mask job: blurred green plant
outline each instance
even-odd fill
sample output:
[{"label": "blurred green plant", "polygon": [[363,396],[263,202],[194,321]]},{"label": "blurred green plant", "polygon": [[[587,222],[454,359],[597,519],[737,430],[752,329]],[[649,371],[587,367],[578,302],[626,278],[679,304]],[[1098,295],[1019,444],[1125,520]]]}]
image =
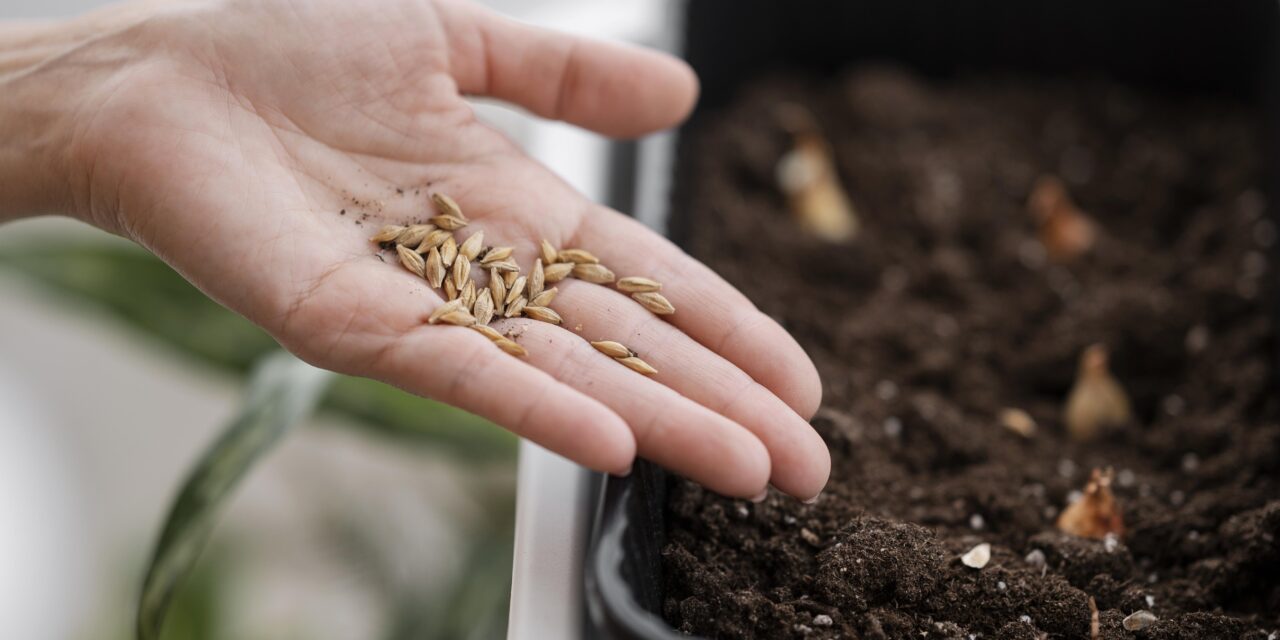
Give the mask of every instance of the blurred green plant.
[{"label": "blurred green plant", "polygon": [[[95,243],[72,244],[48,242],[0,248],[0,264],[36,280],[47,289],[94,304],[112,313],[128,326],[206,364],[240,374],[246,373],[255,361],[280,346],[257,326],[214,302],[153,255],[132,245]],[[513,460],[516,440],[512,435],[481,418],[447,405],[424,399],[369,379],[339,376],[325,398],[324,407],[358,419],[363,426],[406,440],[421,442],[472,462]]]}]

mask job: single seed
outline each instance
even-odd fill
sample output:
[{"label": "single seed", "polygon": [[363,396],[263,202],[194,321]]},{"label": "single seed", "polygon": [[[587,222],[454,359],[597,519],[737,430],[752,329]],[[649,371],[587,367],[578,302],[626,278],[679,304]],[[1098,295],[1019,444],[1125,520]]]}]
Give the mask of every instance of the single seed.
[{"label": "single seed", "polygon": [[559,282],[567,277],[572,273],[574,266],[572,263],[549,263],[544,269],[544,280],[546,284],[551,284]]},{"label": "single seed", "polygon": [[418,244],[418,253],[425,253],[434,247],[437,247],[443,244],[445,240],[453,237],[453,233],[441,229],[437,229],[428,233],[427,237],[423,238],[421,243]]},{"label": "single seed", "polygon": [[425,277],[433,288],[441,288],[446,275],[446,271],[438,247],[432,247],[427,254],[425,270]]},{"label": "single seed", "polygon": [[627,347],[619,342],[618,341],[598,341],[590,343],[595,349],[612,358],[621,358],[634,357],[636,354]]},{"label": "single seed", "polygon": [[1131,614],[1122,620],[1122,625],[1125,630],[1130,631],[1136,631],[1144,629],[1159,620],[1154,614],[1146,610],[1140,610]]},{"label": "single seed", "polygon": [[486,325],[493,320],[494,312],[494,306],[490,289],[486,288],[480,291],[473,306],[473,314],[476,318],[478,323],[482,325]]},{"label": "single seed", "polygon": [[505,338],[501,333],[491,327],[488,326],[477,318],[477,324],[472,326],[471,328],[494,342]]},{"label": "single seed", "polygon": [[1037,426],[1035,420],[1026,411],[1016,408],[1003,408],[998,415],[998,422],[1005,428],[1025,438],[1030,438],[1034,436]]},{"label": "single seed", "polygon": [[617,358],[616,361],[621,363],[631,369],[642,374],[652,376],[659,372],[640,358],[633,356],[623,358]]},{"label": "single seed", "polygon": [[513,318],[519,316],[524,310],[527,304],[527,300],[523,297],[518,297],[511,303],[507,305],[504,316],[508,318]]},{"label": "single seed", "polygon": [[518,276],[510,284],[506,297],[504,300],[505,303],[509,304],[523,294],[527,280],[525,276]]},{"label": "single seed", "polygon": [[436,192],[431,195],[431,199],[436,208],[437,212],[442,215],[452,216],[460,219],[466,222],[466,217],[457,203],[449,196],[440,192]]},{"label": "single seed", "polygon": [[494,268],[503,273],[518,272],[520,267],[512,260],[503,260],[486,264],[482,261],[482,266],[489,268]]},{"label": "single seed", "polygon": [[439,247],[442,261],[445,266],[450,266],[454,264],[458,254],[458,246],[453,236],[449,236]]},{"label": "single seed", "polygon": [[558,292],[557,288],[553,287],[549,289],[546,289],[535,297],[529,300],[529,305],[548,307]]},{"label": "single seed", "polygon": [[577,264],[595,264],[599,263],[599,259],[588,251],[580,249],[562,249],[557,254],[557,262],[567,262]]},{"label": "single seed", "polygon": [[470,275],[470,261],[465,259],[459,259],[454,262],[452,270],[452,277],[454,286],[460,291],[465,287]]},{"label": "single seed", "polygon": [[467,221],[455,216],[437,216],[431,219],[431,223],[442,229],[450,231],[456,231],[468,225]]},{"label": "single seed", "polygon": [[576,278],[588,282],[599,284],[606,284],[614,282],[615,278],[615,274],[610,270],[602,265],[594,263],[580,263],[573,266],[572,275]]},{"label": "single seed", "polygon": [[405,231],[406,227],[399,225],[386,225],[379,230],[379,232],[370,238],[371,242],[381,244],[394,241],[399,235]]},{"label": "single seed", "polygon": [[506,292],[505,283],[499,272],[496,268],[490,268],[490,277],[488,286],[494,306],[495,314],[500,315],[503,313]]},{"label": "single seed", "polygon": [[991,547],[989,543],[982,543],[975,546],[961,557],[961,562],[966,566],[975,569],[982,569],[989,563],[991,556]]},{"label": "single seed", "polygon": [[459,255],[465,256],[469,260],[475,260],[477,257],[483,245],[484,231],[478,231],[469,237],[459,246],[458,251]]},{"label": "single seed", "polygon": [[523,314],[527,317],[540,321],[558,325],[563,323],[561,316],[551,308],[527,305],[523,308]]},{"label": "single seed", "polygon": [[468,279],[459,296],[459,299],[463,301],[463,306],[474,314],[473,306],[477,297],[475,284],[473,280]]},{"label": "single seed", "polygon": [[519,357],[527,356],[527,350],[523,347],[514,341],[504,337],[498,340],[494,341],[497,346],[507,353],[514,356]]},{"label": "single seed", "polygon": [[476,324],[476,319],[468,312],[463,307],[440,316],[439,322],[459,326],[471,326]]},{"label": "single seed", "polygon": [[544,290],[545,280],[545,275],[542,261],[540,258],[535,260],[535,265],[528,279],[528,296],[532,299],[539,295]]},{"label": "single seed", "polygon": [[403,245],[397,245],[396,249],[401,263],[406,269],[420,277],[424,276],[425,263],[421,255]]},{"label": "single seed", "polygon": [[653,313],[659,315],[669,315],[675,313],[675,308],[662,294],[655,292],[645,292],[643,293],[635,293],[631,296],[648,310]]},{"label": "single seed", "polygon": [[635,293],[656,292],[661,290],[662,284],[651,279],[642,277],[633,276],[619,279],[616,285],[619,290],[629,293]]},{"label": "single seed", "polygon": [[481,263],[487,266],[493,263],[505,260],[511,256],[513,252],[513,247],[508,246],[506,247],[491,247],[481,255]]},{"label": "single seed", "polygon": [[446,294],[446,299],[450,301],[457,299],[460,293],[451,278],[446,278],[444,281],[444,290]]},{"label": "single seed", "polygon": [[542,239],[540,244],[541,258],[545,264],[550,265],[556,263],[558,260],[558,252],[551,243],[545,239]]},{"label": "single seed", "polygon": [[435,324],[446,314],[461,308],[461,301],[450,301],[436,308],[431,314],[428,320],[429,324]]},{"label": "single seed", "polygon": [[408,227],[400,234],[396,237],[395,243],[411,247],[415,247],[419,245],[429,232],[435,229],[434,225],[422,224],[415,224]]},{"label": "single seed", "polygon": [[517,270],[504,272],[503,275],[504,282],[508,290],[512,287],[515,281],[519,276],[519,272],[517,268]]}]

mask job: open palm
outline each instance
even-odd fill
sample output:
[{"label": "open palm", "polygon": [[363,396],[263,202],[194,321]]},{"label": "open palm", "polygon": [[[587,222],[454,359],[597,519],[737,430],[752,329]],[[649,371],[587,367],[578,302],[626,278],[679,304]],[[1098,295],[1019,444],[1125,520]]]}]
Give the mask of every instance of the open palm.
[{"label": "open palm", "polygon": [[[687,115],[697,84],[685,65],[660,54],[557,34],[521,25],[465,3],[421,0],[313,1],[263,0],[125,7],[116,32],[78,55],[122,55],[130,62],[98,91],[75,148],[85,167],[77,207],[93,221],[145,244],[217,300],[263,326],[290,350],[317,366],[374,378],[473,411],[593,469],[625,471],[637,453],[730,496],[755,496],[769,483],[802,499],[818,494],[830,466],[824,444],[807,423],[821,397],[813,365],[788,334],[715,274],[637,222],[585,199],[495,131],[476,120],[463,94],[488,95],[610,135],[632,136],[673,125]],[[483,230],[487,244],[515,246],[518,264],[529,270],[540,240],[590,250],[620,276],[637,275],[659,279],[678,313],[661,320],[610,287],[566,279],[555,302],[564,326],[517,319],[500,321],[530,353],[526,359],[509,357],[476,332],[423,322],[443,300],[428,284],[378,254],[368,238],[384,224],[424,220],[434,191],[452,195],[472,222],[458,237]],[[636,374],[592,349],[588,339],[623,341],[660,371],[652,379]]]}]

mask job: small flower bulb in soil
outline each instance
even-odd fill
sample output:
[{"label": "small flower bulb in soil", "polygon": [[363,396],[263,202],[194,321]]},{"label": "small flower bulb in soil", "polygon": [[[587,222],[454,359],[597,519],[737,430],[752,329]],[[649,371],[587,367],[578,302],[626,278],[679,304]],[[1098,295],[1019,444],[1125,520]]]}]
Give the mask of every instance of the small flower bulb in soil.
[{"label": "small flower bulb in soil", "polygon": [[1105,428],[1125,425],[1132,420],[1131,405],[1127,394],[1108,368],[1108,354],[1104,345],[1096,344],[1086,348],[1080,359],[1075,383],[1067,399],[1064,416],[1068,431],[1072,438],[1081,442],[1092,440]]},{"label": "small flower bulb in soil", "polygon": [[838,177],[830,145],[821,135],[811,114],[800,105],[790,104],[785,106],[783,126],[793,134],[793,147],[778,162],[775,169],[777,181],[781,189],[788,197],[790,210],[806,231],[829,242],[838,243],[852,239],[856,235],[859,225],[858,218],[847,194]]},{"label": "small flower bulb in soil", "polygon": [[1062,181],[1055,176],[1047,175],[1038,179],[1033,186],[1028,202],[1028,209],[1039,225],[1038,237],[1051,261],[1059,263],[1071,262],[1091,249],[1095,243],[1098,233],[1096,224],[1073,203]]},{"label": "small flower bulb in soil", "polygon": [[1110,488],[1114,474],[1112,469],[1102,470],[1094,469],[1082,497],[1066,507],[1058,517],[1056,525],[1058,529],[1066,533],[1082,537],[1104,540],[1110,535],[1118,538],[1124,534],[1124,525],[1119,506]]}]

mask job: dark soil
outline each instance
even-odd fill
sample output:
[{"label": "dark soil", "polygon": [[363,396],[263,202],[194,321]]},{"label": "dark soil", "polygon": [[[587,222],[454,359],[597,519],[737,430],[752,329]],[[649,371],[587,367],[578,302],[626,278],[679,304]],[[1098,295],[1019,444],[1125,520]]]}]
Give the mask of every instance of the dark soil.
[{"label": "dark soil", "polygon": [[[1264,211],[1260,114],[1230,103],[1144,95],[1100,81],[971,78],[930,86],[882,69],[835,82],[770,81],[745,93],[735,107],[708,120],[686,149],[676,212],[687,220],[686,245],[796,335],[821,370],[826,400],[814,422],[835,458],[831,483],[814,507],[774,493],[761,505],[718,497],[685,480],[672,480],[664,554],[665,616],[679,631],[719,638],[1089,638],[1089,597],[1097,599],[1103,638],[1193,639],[1266,638],[1280,627],[1280,423],[1271,304],[1275,290],[1269,267],[1277,230]],[[790,142],[774,115],[780,100],[800,101],[815,112],[834,148],[839,171],[864,225],[855,241],[840,247],[808,237],[791,221],[773,169]],[[1068,440],[1060,415],[1082,349],[1098,341],[1110,347],[1113,372],[1130,393],[1139,424],[1084,445]],[[1068,267],[1045,263],[1026,204],[1033,180],[1045,173],[1061,176],[1075,200],[1104,230],[1094,252]],[[1057,532],[1055,517],[1096,466],[1116,468],[1115,489],[1128,530],[1116,545]],[[1040,431],[1028,440],[999,426],[995,416],[1008,406],[1034,415]],[[957,558],[980,541],[993,544],[993,560],[981,571],[963,566]],[[1121,619],[1144,608],[1160,620],[1141,632],[1124,631]],[[1044,569],[1026,559],[1035,549],[1044,554]]]}]

